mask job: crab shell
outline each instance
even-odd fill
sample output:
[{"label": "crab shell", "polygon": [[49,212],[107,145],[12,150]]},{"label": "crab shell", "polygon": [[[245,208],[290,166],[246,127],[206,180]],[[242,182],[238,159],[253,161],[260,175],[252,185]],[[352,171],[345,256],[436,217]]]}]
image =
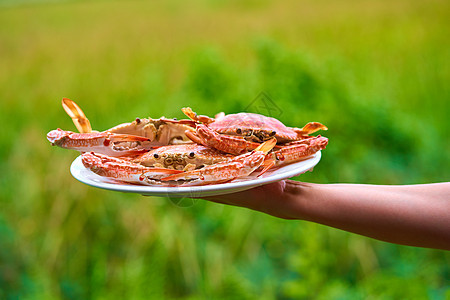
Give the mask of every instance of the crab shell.
[{"label": "crab shell", "polygon": [[190,144],[163,146],[148,152],[132,160],[133,163],[137,163],[144,166],[153,167],[166,168],[186,171],[196,169],[208,165],[216,164],[216,163],[221,162],[233,157],[233,155],[227,154],[212,148],[206,147],[202,145],[192,143]]},{"label": "crab shell", "polygon": [[277,139],[277,143],[285,143],[301,139],[309,134],[321,129],[327,130],[325,126],[317,122],[311,122],[302,128],[296,128],[288,127],[278,120],[274,118],[252,113],[238,113],[223,116],[208,124],[208,127],[217,132],[223,134],[238,136],[243,136],[247,140],[255,142],[262,142],[274,137]]}]

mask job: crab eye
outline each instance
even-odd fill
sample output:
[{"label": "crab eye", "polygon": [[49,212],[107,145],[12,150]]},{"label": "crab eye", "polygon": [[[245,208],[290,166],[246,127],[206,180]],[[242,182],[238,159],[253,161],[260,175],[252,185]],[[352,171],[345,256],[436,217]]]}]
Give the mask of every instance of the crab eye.
[{"label": "crab eye", "polygon": [[194,158],[195,157],[195,153],[194,152],[190,152],[189,155],[190,158]]},{"label": "crab eye", "polygon": [[237,134],[241,134],[242,132],[241,128],[237,128],[236,131]]},{"label": "crab eye", "polygon": [[153,155],[155,159],[158,159],[159,157],[160,156],[156,153]]},{"label": "crab eye", "polygon": [[276,135],[276,131],[272,131],[271,133],[271,137],[272,136]]},{"label": "crab eye", "polygon": [[140,124],[141,121],[140,118],[136,118],[136,120],[135,120],[137,124]]}]

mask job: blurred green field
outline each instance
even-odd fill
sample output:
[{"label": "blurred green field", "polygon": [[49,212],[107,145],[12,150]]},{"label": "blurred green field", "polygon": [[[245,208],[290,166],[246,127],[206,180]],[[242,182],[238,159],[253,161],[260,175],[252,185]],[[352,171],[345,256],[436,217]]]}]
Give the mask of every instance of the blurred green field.
[{"label": "blurred green field", "polygon": [[448,252],[392,245],[311,223],[283,220],[246,210],[186,199],[178,205],[166,198],[146,197],[98,190],[79,183],[69,174],[69,165],[78,153],[51,147],[44,136],[53,128],[76,129],[59,104],[63,96],[73,99],[83,108],[95,129],[102,130],[139,117],[182,117],[180,107],[189,106],[201,114],[212,115],[220,111],[230,113],[244,111],[262,91],[271,97],[284,124],[300,126],[309,121],[320,121],[328,126],[330,143],[315,171],[299,176],[298,180],[321,183],[347,182],[351,183],[404,184],[449,181],[450,48],[450,5],[448,1],[274,1],[270,0],[120,1],[0,1],[0,299],[370,299],[442,299],[449,297],[450,259]]}]

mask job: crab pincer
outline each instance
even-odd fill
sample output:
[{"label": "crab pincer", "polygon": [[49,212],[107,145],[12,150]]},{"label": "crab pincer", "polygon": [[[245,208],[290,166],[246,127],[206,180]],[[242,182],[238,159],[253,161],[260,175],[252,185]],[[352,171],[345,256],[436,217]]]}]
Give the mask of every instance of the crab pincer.
[{"label": "crab pincer", "polygon": [[181,186],[192,186],[228,182],[237,178],[250,175],[250,174],[263,164],[266,156],[276,144],[276,139],[274,138],[267,141],[258,146],[254,151],[243,154],[222,162],[199,169],[194,170],[172,175],[167,177],[161,178],[162,181],[181,180],[187,180]]}]

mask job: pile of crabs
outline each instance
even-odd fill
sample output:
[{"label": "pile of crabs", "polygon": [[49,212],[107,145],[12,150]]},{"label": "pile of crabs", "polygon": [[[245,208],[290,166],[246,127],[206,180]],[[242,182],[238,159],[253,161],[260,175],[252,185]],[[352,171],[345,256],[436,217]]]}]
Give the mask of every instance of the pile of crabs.
[{"label": "pile of crabs", "polygon": [[240,113],[227,115],[220,113],[213,118],[197,114],[190,108],[182,108],[183,113],[189,118],[181,120],[164,118],[157,119],[145,118],[122,124],[102,132],[92,131],[89,121],[77,104],[65,97],[62,102],[64,108],[76,125],[79,133],[57,129],[49,132],[46,137],[52,144],[64,148],[80,151],[83,165],[96,174],[121,182],[145,185],[171,185],[191,186],[224,183],[252,176],[262,176],[267,170],[309,158],[328,144],[327,137],[309,135],[319,130],[327,130],[326,126],[316,122],[310,122],[302,128],[287,127],[277,119],[253,113]]}]

